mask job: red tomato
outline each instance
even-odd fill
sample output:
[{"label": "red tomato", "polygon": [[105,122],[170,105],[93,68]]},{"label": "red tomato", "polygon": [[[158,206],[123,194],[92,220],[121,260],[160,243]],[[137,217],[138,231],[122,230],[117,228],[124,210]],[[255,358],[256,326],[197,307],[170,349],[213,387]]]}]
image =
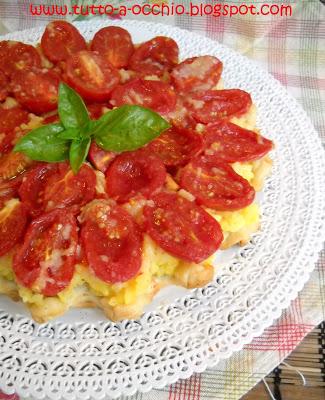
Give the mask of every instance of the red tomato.
[{"label": "red tomato", "polygon": [[67,68],[66,75],[68,83],[82,96],[87,100],[97,102],[104,101],[108,99],[111,92],[119,84],[120,76],[118,70],[106,61],[105,57],[97,53],[85,50],[75,54],[67,60]]},{"label": "red tomato", "polygon": [[180,174],[180,186],[195,196],[198,203],[210,208],[223,211],[228,211],[241,209],[249,205],[253,202],[255,195],[255,191],[246,180],[236,173],[230,165],[219,161],[218,156],[202,156],[194,160],[183,169]]},{"label": "red tomato", "polygon": [[21,70],[31,67],[41,67],[41,59],[39,54],[33,46],[25,44],[20,42],[10,41],[0,41],[0,69],[9,77],[15,72]]},{"label": "red tomato", "polygon": [[204,91],[212,89],[219,81],[222,71],[223,66],[220,60],[212,56],[199,56],[201,57],[196,57],[185,60],[174,68],[171,74],[172,81],[178,92],[186,92]]},{"label": "red tomato", "polygon": [[107,171],[109,166],[114,159],[117,155],[116,153],[110,151],[106,151],[102,149],[93,141],[91,144],[88,155],[88,157],[93,166],[98,170],[104,173],[104,175]]},{"label": "red tomato", "polygon": [[120,106],[124,104],[130,104],[139,105],[153,110],[159,113],[165,114],[175,109],[177,99],[176,94],[172,87],[164,82],[140,79],[135,79],[131,81],[119,86],[112,92],[111,101],[110,101],[113,106]]},{"label": "red tomato", "polygon": [[59,76],[50,70],[33,68],[17,72],[13,75],[12,84],[12,91],[17,101],[23,106],[35,114],[45,113],[56,109],[58,100],[58,89],[60,81]]},{"label": "red tomato", "polygon": [[69,285],[74,273],[74,269],[78,239],[77,226],[75,217],[66,211],[57,209],[34,220],[30,225],[25,235],[24,242],[15,255],[13,261],[13,269],[18,282],[22,285],[46,296],[55,296]]},{"label": "red tomato", "polygon": [[200,263],[213,254],[219,247],[223,239],[223,235],[219,223],[202,208],[190,201],[176,194],[166,193],[160,193],[152,198],[154,204],[145,206],[144,210],[145,224],[145,229],[149,236],[163,249],[174,256],[190,262]]},{"label": "red tomato", "polygon": [[60,120],[60,119],[57,113],[49,115],[45,114],[47,116],[43,116],[44,120],[43,119],[43,124],[45,125],[59,122]]},{"label": "red tomato", "polygon": [[208,155],[213,154],[218,157],[220,161],[231,163],[236,162],[244,162],[259,159],[272,150],[273,142],[252,131],[240,127],[232,123],[225,121],[220,121],[220,122],[208,125],[206,129],[205,141]]},{"label": "red tomato", "polygon": [[161,158],[166,166],[178,166],[186,164],[191,159],[198,155],[203,149],[203,141],[200,135],[191,130],[172,127],[163,133],[147,145],[147,149]]},{"label": "red tomato", "polygon": [[179,49],[177,44],[173,39],[162,36],[158,36],[140,45],[134,52],[130,60],[129,68],[144,75],[162,75],[166,71],[170,71],[178,63]]},{"label": "red tomato", "polygon": [[8,109],[0,108],[0,153],[7,153],[13,148],[15,140],[17,135],[16,132],[16,128],[19,128],[20,125],[29,121],[29,117],[28,112],[19,107],[15,107]]},{"label": "red tomato", "polygon": [[86,105],[91,119],[97,120],[98,119],[104,114],[107,112],[106,108],[110,109],[111,107],[109,104],[105,103],[94,103]]},{"label": "red tomato", "polygon": [[0,159],[0,181],[10,180],[18,176],[27,170],[34,162],[22,153],[12,153],[12,152],[2,156]]},{"label": "red tomato", "polygon": [[22,182],[24,173],[10,180],[0,180],[0,209],[3,208],[6,202],[14,198],[18,198],[18,190]]},{"label": "red tomato", "polygon": [[15,199],[6,202],[0,212],[0,257],[7,253],[19,242],[23,235],[27,224],[27,214],[24,206],[17,200],[13,200]]},{"label": "red tomato", "polygon": [[95,200],[86,206],[82,214],[81,241],[89,267],[95,274],[100,279],[108,283],[114,283],[127,281],[134,277],[139,271],[141,267],[142,243],[142,236],[138,227],[133,219],[125,210],[118,206],[112,204],[106,200]]},{"label": "red tomato", "polygon": [[5,100],[8,94],[8,91],[9,81],[4,73],[0,70],[0,102],[1,102]]},{"label": "red tomato", "polygon": [[87,47],[85,40],[76,28],[72,25],[66,21],[51,21],[47,26],[41,39],[41,46],[42,50],[46,56],[49,60],[55,63],[66,60],[70,56],[81,50],[85,50]]},{"label": "red tomato", "polygon": [[134,48],[131,37],[128,31],[124,29],[119,27],[110,26],[101,29],[96,33],[92,41],[91,46],[91,50],[96,51],[104,56],[107,61],[115,67],[118,68],[126,67],[132,54],[133,54]]},{"label": "red tomato", "polygon": [[188,108],[191,112],[193,117],[198,121],[205,124],[216,122],[221,119],[225,119],[244,114],[248,111],[252,104],[251,96],[245,91],[238,89],[229,89],[225,90],[211,90],[206,92],[194,94],[186,98],[186,103]]},{"label": "red tomato", "polygon": [[160,189],[164,184],[166,177],[166,171],[163,162],[156,155],[150,154],[144,150],[141,149],[133,152],[127,152],[117,156],[108,169],[106,176],[106,191],[109,196],[120,202],[126,202],[131,198],[139,194],[147,197]]}]

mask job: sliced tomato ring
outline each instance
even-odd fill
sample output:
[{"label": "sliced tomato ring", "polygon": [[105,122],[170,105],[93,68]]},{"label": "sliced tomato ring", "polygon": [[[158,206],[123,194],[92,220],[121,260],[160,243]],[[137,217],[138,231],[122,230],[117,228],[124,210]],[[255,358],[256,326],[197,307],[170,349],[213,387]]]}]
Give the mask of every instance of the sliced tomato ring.
[{"label": "sliced tomato ring", "polygon": [[18,283],[46,296],[55,296],[69,285],[73,276],[75,263],[78,240],[77,226],[75,217],[66,211],[57,209],[49,213],[45,214],[34,220],[30,225],[25,235],[23,243],[16,253],[13,260],[13,268]]},{"label": "sliced tomato ring", "polygon": [[204,138],[207,148],[206,153],[210,155],[213,154],[221,161],[229,163],[250,161],[262,158],[265,155],[273,149],[273,142],[256,133],[256,132],[245,129],[227,121],[221,121],[207,126]]},{"label": "sliced tomato ring", "polygon": [[123,209],[105,200],[95,200],[86,206],[82,213],[81,242],[89,267],[98,278],[108,283],[115,283],[127,281],[134,277],[139,271],[141,267],[142,243],[142,236],[139,228],[130,215]]},{"label": "sliced tomato ring", "polygon": [[24,123],[26,123],[29,121],[29,117],[28,112],[19,107],[16,107],[8,109],[0,108],[0,153],[4,154],[9,152],[13,148],[17,134],[16,130]]},{"label": "sliced tomato ring", "polygon": [[177,44],[173,39],[162,36],[158,36],[140,45],[134,52],[129,63],[129,68],[144,75],[156,75],[161,76],[166,71],[170,71],[178,63],[179,49]]},{"label": "sliced tomato ring", "polygon": [[41,46],[42,50],[48,59],[53,62],[56,63],[60,61],[64,61],[72,55],[79,51],[84,50],[87,48],[85,40],[76,28],[71,24],[66,21],[60,21],[53,21],[48,24],[45,30],[41,39]]},{"label": "sliced tomato ring", "polygon": [[20,42],[12,41],[0,41],[0,70],[9,77],[14,73],[19,70],[23,70],[30,67],[41,67],[41,58],[35,47]]},{"label": "sliced tomato ring", "polygon": [[144,227],[149,236],[163,249],[174,256],[187,261],[199,263],[211,256],[219,247],[223,239],[223,235],[219,223],[202,208],[194,203],[176,194],[166,193],[162,192],[152,197],[153,205],[149,204],[145,206],[144,211],[145,223]]},{"label": "sliced tomato ring", "polygon": [[102,149],[93,141],[91,144],[88,155],[89,160],[96,169],[104,173],[104,175],[107,171],[109,166],[110,165],[117,155],[116,153],[110,151],[106,151]]},{"label": "sliced tomato ring", "polygon": [[58,90],[60,79],[57,74],[50,70],[34,68],[32,69],[27,69],[17,72],[13,76],[11,85],[13,93],[16,99],[23,107],[36,114],[45,113],[56,109],[58,100]]},{"label": "sliced tomato ring", "polygon": [[127,152],[117,156],[108,169],[106,176],[106,190],[108,195],[119,202],[126,202],[131,198],[140,194],[147,197],[159,190],[164,184],[166,177],[166,170],[163,163],[160,158],[144,150],[141,149],[133,152]]},{"label": "sliced tomato ring", "polygon": [[201,57],[196,57],[185,60],[174,68],[171,74],[172,81],[177,90],[177,91],[185,93],[199,91],[204,91],[212,89],[218,82],[221,76],[223,66],[221,62],[218,58],[211,56],[199,56]]},{"label": "sliced tomato ring", "polygon": [[4,101],[6,98],[8,94],[9,81],[5,74],[0,70],[0,102]]},{"label": "sliced tomato ring", "polygon": [[228,119],[232,117],[244,115],[248,111],[252,104],[251,96],[245,91],[238,89],[228,89],[226,90],[212,90],[201,93],[195,93],[186,97],[186,104],[195,119],[200,122],[206,124],[215,122],[221,119]]},{"label": "sliced tomato ring", "polygon": [[175,92],[171,86],[166,83],[159,81],[146,80],[137,78],[123,85],[119,85],[112,93],[111,99],[110,103],[114,106],[120,106],[124,104],[128,104],[139,105],[153,110],[159,113],[164,114],[173,111],[176,105],[177,97]]},{"label": "sliced tomato ring", "polygon": [[106,61],[105,57],[97,53],[85,50],[75,54],[67,60],[67,67],[66,74],[67,82],[84,98],[89,101],[99,102],[108,100],[111,92],[119,84],[120,76],[118,70]]},{"label": "sliced tomato ring", "polygon": [[134,47],[131,36],[128,31],[120,27],[110,26],[101,29],[96,33],[91,43],[91,50],[96,51],[104,56],[106,60],[116,68],[122,68],[127,66],[130,58],[134,51]]},{"label": "sliced tomato ring", "polygon": [[201,136],[193,131],[188,129],[182,129],[174,126],[163,133],[147,145],[147,149],[155,154],[162,159],[163,163],[167,166],[179,166],[184,165],[192,158],[198,155],[203,149],[203,141]]},{"label": "sliced tomato ring", "polygon": [[197,203],[216,210],[225,211],[229,211],[241,209],[249,205],[253,202],[255,196],[255,192],[254,188],[250,186],[249,182],[236,173],[229,164],[220,162],[218,156],[201,156],[190,163],[180,172],[179,181],[180,186],[195,196]]},{"label": "sliced tomato ring", "polygon": [[27,223],[27,213],[25,208],[23,204],[17,199],[11,199],[4,204],[0,211],[0,256],[2,256],[10,251],[20,240],[23,236]]}]

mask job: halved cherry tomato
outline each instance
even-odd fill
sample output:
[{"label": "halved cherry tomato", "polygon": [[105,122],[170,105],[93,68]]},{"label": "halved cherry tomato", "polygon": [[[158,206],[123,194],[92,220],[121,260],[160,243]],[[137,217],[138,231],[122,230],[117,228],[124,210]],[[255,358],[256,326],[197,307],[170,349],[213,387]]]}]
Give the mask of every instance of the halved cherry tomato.
[{"label": "halved cherry tomato", "polygon": [[7,153],[13,148],[16,136],[16,130],[20,125],[29,121],[29,117],[28,112],[19,107],[16,107],[8,109],[0,108],[0,153]]},{"label": "halved cherry tomato", "polygon": [[114,106],[120,106],[124,104],[134,104],[149,108],[161,114],[165,114],[175,109],[177,97],[176,94],[172,87],[166,83],[158,81],[139,79],[135,79],[123,85],[117,86],[112,93],[110,103]]},{"label": "halved cherry tomato", "polygon": [[218,58],[211,56],[199,56],[201,57],[196,57],[185,60],[174,68],[171,74],[172,81],[174,85],[179,92],[186,92],[204,91],[212,89],[219,81],[222,71],[223,66],[221,62]]},{"label": "halved cherry tomato", "polygon": [[57,209],[49,213],[45,214],[34,220],[30,225],[25,235],[24,242],[15,255],[13,261],[13,269],[18,282],[22,285],[46,296],[54,296],[68,286],[73,276],[75,263],[78,240],[77,226],[75,217],[66,211]]},{"label": "halved cherry tomato", "polygon": [[227,119],[236,116],[240,116],[248,111],[252,104],[251,96],[245,91],[238,89],[228,89],[226,90],[212,90],[201,93],[195,93],[187,97],[186,100],[187,107],[196,120],[205,124],[216,122],[221,119]]},{"label": "halved cherry tomato", "polygon": [[46,56],[49,60],[55,63],[66,60],[69,57],[79,51],[87,49],[87,46],[85,40],[79,32],[74,26],[69,23],[65,21],[51,21],[47,26],[45,30],[41,39],[41,46],[42,50]]},{"label": "halved cherry tomato", "polygon": [[160,193],[152,197],[153,205],[147,204],[144,209],[145,225],[145,229],[149,236],[163,249],[174,256],[190,262],[200,263],[213,254],[219,247],[223,239],[223,235],[219,223],[202,208],[194,203],[176,194],[166,193]]},{"label": "halved cherry tomato", "polygon": [[228,162],[228,163],[249,161],[259,159],[269,152],[273,148],[273,144],[271,140],[267,139],[253,131],[248,130],[226,121],[220,121],[220,122],[208,125],[206,129],[206,133],[204,137],[207,149],[209,149],[205,151],[209,154],[214,154],[221,161]]},{"label": "halved cherry tomato", "polygon": [[153,154],[151,154],[144,149],[141,149],[133,152],[127,152],[117,156],[108,169],[106,176],[106,190],[108,195],[119,202],[126,202],[131,198],[139,194],[147,197],[159,190],[164,184],[166,177],[166,170],[163,163],[160,158]]},{"label": "halved cherry tomato", "polygon": [[82,96],[87,100],[96,102],[96,101],[100,102],[108,99],[111,92],[118,85],[120,78],[120,76],[117,69],[107,62],[103,55],[93,52],[84,50],[75,54],[67,60],[67,68],[66,75],[68,83]]},{"label": "halved cherry tomato", "polygon": [[93,141],[91,144],[88,155],[88,157],[93,166],[97,169],[105,174],[107,171],[109,166],[117,155],[116,153],[110,151],[106,151],[102,149]]},{"label": "halved cherry tomato", "polygon": [[33,165],[34,161],[29,158],[21,153],[15,153],[11,152],[2,156],[0,159],[0,181],[10,180],[18,176],[23,173]]},{"label": "halved cherry tomato", "polygon": [[203,149],[203,141],[201,135],[198,134],[191,130],[178,128],[174,126],[163,133],[147,145],[147,149],[155,154],[162,159],[163,163],[167,166],[180,166],[185,164],[192,158],[198,155]]},{"label": "halved cherry tomato", "polygon": [[95,119],[96,120],[100,118],[105,112],[107,112],[106,108],[109,109],[112,107],[107,103],[92,103],[87,105],[87,108],[91,119]]},{"label": "halved cherry tomato", "polygon": [[4,101],[6,98],[8,94],[9,81],[5,74],[0,70],[0,102]]},{"label": "halved cherry tomato", "polygon": [[122,28],[113,26],[109,26],[101,29],[96,33],[92,41],[91,46],[91,50],[96,51],[104,56],[107,61],[117,68],[127,67],[130,58],[134,51],[134,47],[133,45],[131,36],[128,31]]},{"label": "halved cherry tomato", "polygon": [[4,205],[7,201],[12,199],[14,198],[18,198],[18,191],[23,179],[24,174],[23,173],[12,179],[8,180],[1,180],[0,178],[0,209],[4,207]]},{"label": "halved cherry tomato", "polygon": [[236,173],[230,165],[219,161],[218,156],[201,156],[190,163],[180,172],[180,186],[195,196],[197,203],[217,210],[228,211],[241,209],[249,205],[253,202],[255,196],[255,192],[254,188],[250,186],[249,182]]},{"label": "halved cherry tomato", "polygon": [[19,241],[22,237],[24,233],[27,223],[27,213],[25,208],[23,204],[17,199],[11,199],[5,203],[0,211],[0,256],[2,256],[11,250]]},{"label": "halved cherry tomato", "polygon": [[87,260],[90,269],[94,272],[97,277],[106,282],[110,283],[114,283],[127,281],[135,276],[139,271],[141,266],[142,244],[142,236],[139,228],[133,219],[125,210],[118,206],[112,204],[106,200],[95,200],[86,206],[82,213],[81,241]]},{"label": "halved cherry tomato", "polygon": [[12,41],[0,41],[0,69],[9,77],[15,72],[21,70],[31,67],[41,67],[41,58],[35,47],[20,42]]},{"label": "halved cherry tomato", "polygon": [[162,75],[166,71],[170,71],[178,63],[179,49],[177,44],[173,39],[162,36],[158,36],[140,45],[134,52],[130,60],[129,68],[144,75]]},{"label": "halved cherry tomato", "polygon": [[58,96],[58,89],[60,81],[60,77],[51,70],[32,68],[34,69],[26,69],[13,74],[11,88],[16,99],[19,103],[30,111],[36,114],[40,114],[54,110],[57,108]]}]

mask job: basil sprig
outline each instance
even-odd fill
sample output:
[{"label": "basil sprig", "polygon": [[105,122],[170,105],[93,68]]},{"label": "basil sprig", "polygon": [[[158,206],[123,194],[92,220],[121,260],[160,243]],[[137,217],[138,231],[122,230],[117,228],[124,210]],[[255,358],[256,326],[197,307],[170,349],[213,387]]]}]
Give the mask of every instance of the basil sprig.
[{"label": "basil sprig", "polygon": [[76,174],[87,157],[92,138],[103,150],[121,152],[135,150],[150,142],[170,126],[166,120],[156,113],[143,107],[135,105],[125,105],[108,112],[96,121],[91,120],[86,107],[81,97],[68,85],[61,83],[59,88],[58,105],[58,111],[60,119],[60,123],[45,125],[31,131],[20,139],[14,148],[14,152],[22,152],[33,160],[49,162],[60,162],[69,159],[72,171]]}]

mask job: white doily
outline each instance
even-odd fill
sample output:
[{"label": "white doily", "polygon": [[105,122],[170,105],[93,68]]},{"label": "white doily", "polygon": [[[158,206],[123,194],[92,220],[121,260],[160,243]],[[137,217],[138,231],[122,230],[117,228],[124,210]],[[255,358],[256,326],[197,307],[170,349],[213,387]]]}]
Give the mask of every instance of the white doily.
[{"label": "white doily", "polygon": [[[213,366],[222,358],[230,357],[234,351],[239,350],[272,323],[298,294],[314,267],[324,236],[325,196],[325,164],[323,150],[318,136],[304,111],[279,83],[249,60],[213,41],[190,32],[162,25],[136,21],[111,22],[129,29],[138,43],[156,35],[172,36],[181,47],[181,57],[208,54],[216,55],[223,61],[225,86],[245,89],[251,93],[259,114],[258,124],[264,134],[274,140],[277,147],[272,156],[275,162],[272,177],[267,181],[261,201],[263,214],[261,230],[245,248],[220,253],[216,280],[205,288],[187,292],[181,289],[169,289],[176,292],[175,300],[168,300],[170,292],[163,293],[140,320],[115,323],[105,320],[100,312],[95,310],[72,311],[59,320],[39,326],[29,318],[23,307],[1,296],[0,317],[0,388],[8,393],[16,392],[23,397],[59,399],[101,399],[106,396],[117,397],[164,386]],[[34,43],[40,39],[42,28],[7,35],[8,38]],[[105,21],[91,21],[78,24],[79,29],[89,40]]]}]

